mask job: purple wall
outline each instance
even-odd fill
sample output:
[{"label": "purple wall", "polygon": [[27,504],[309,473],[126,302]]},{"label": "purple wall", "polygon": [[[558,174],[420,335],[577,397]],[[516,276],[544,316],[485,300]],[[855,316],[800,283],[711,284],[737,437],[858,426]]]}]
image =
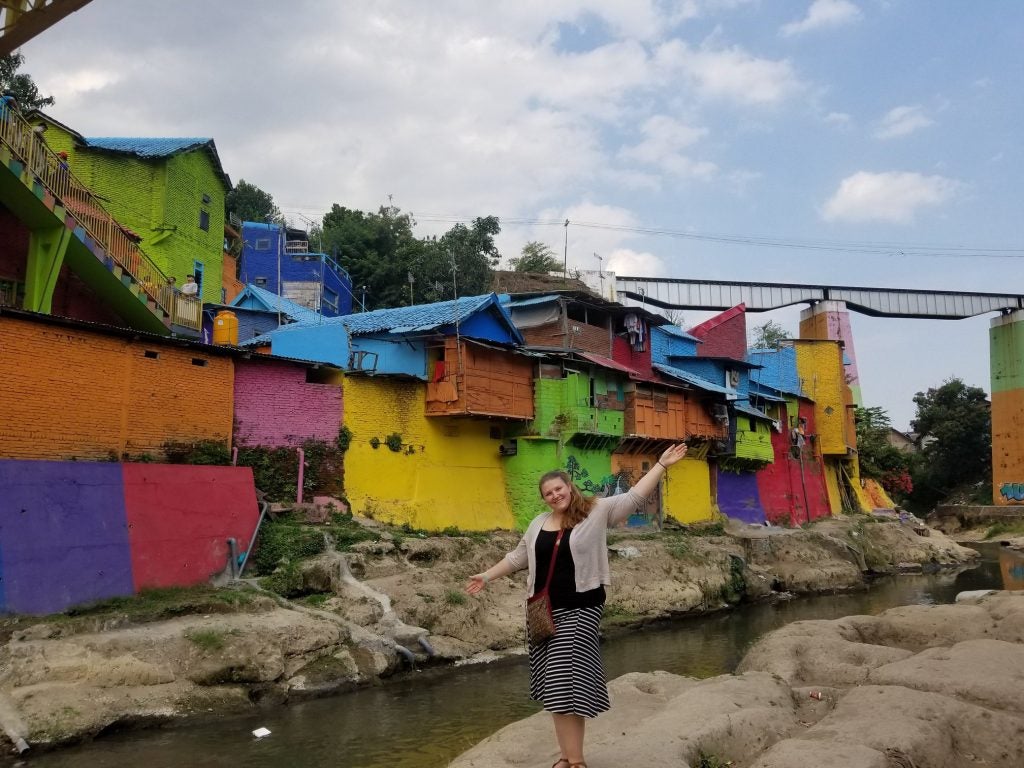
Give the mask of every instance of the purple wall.
[{"label": "purple wall", "polygon": [[766,517],[760,501],[756,474],[751,472],[736,473],[719,470],[717,472],[717,500],[720,510],[728,517],[755,524],[764,524]]},{"label": "purple wall", "polygon": [[47,613],[59,611],[73,604],[134,593],[127,530],[121,464],[32,461],[0,461],[0,585],[0,612]]}]

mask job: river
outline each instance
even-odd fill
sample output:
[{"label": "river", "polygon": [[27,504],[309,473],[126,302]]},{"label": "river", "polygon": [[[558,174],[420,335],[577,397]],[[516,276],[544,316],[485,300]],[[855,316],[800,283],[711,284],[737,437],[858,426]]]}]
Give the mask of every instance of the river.
[{"label": "river", "polygon": [[[94,768],[239,768],[439,768],[500,727],[538,711],[528,697],[525,658],[514,658],[491,664],[413,672],[374,688],[245,715],[220,717],[203,722],[113,734],[75,748],[32,756],[31,765],[46,768],[74,766]],[[985,544],[981,566],[967,571],[884,578],[863,591],[744,606],[732,611],[668,622],[611,638],[602,646],[609,680],[627,672],[661,670],[702,678],[732,671],[753,642],[767,632],[794,621],[876,613],[900,605],[950,603],[960,591],[990,588],[1023,588],[1024,556]],[[271,729],[271,736],[256,740],[250,732],[259,727]]]}]

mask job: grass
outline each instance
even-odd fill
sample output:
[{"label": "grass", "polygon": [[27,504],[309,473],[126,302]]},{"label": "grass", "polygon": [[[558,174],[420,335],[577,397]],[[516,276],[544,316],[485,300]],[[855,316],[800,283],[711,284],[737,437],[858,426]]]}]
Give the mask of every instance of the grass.
[{"label": "grass", "polygon": [[988,527],[984,536],[985,539],[990,539],[1007,534],[1015,536],[1020,535],[1024,535],[1024,521],[999,521]]},{"label": "grass", "polygon": [[702,750],[699,754],[699,759],[696,768],[727,768],[733,765],[733,762],[724,760],[714,755],[705,754]]},{"label": "grass", "polygon": [[466,603],[467,599],[466,595],[461,591],[453,589],[449,589],[445,591],[444,600],[447,605],[454,606],[462,605]]},{"label": "grass", "polygon": [[213,652],[222,650],[225,645],[225,634],[223,631],[212,629],[206,630],[191,630],[185,633],[185,637],[202,650],[206,652]]}]

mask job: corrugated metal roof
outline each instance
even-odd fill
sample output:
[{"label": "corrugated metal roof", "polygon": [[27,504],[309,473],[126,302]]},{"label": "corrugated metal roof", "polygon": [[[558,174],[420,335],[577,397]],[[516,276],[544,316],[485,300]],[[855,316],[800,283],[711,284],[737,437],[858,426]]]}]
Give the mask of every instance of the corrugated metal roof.
[{"label": "corrugated metal roof", "polygon": [[558,301],[560,297],[557,295],[549,295],[539,296],[523,299],[513,299],[506,294],[508,300],[502,302],[508,307],[513,308],[550,303]]},{"label": "corrugated metal roof", "polygon": [[599,366],[626,373],[634,377],[640,377],[641,373],[612,359],[588,352],[578,351],[577,355]]},{"label": "corrugated metal roof", "polygon": [[113,151],[134,154],[140,157],[167,157],[209,143],[212,139],[204,137],[170,138],[116,137],[85,137],[86,146]]},{"label": "corrugated metal roof", "polygon": [[134,155],[141,158],[162,158],[203,147],[209,154],[216,173],[228,190],[232,188],[231,180],[224,170],[213,139],[204,137],[83,137],[85,147]]},{"label": "corrugated metal roof", "polygon": [[681,328],[675,325],[663,325],[657,327],[658,330],[667,334],[698,343],[704,343],[703,340],[685,331]]},{"label": "corrugated metal roof", "polygon": [[752,371],[750,377],[752,385],[764,385],[783,393],[803,396],[796,364],[796,354],[793,346],[784,346],[776,350],[748,350],[747,356],[750,361],[761,366],[760,370]]},{"label": "corrugated metal roof", "polygon": [[775,421],[773,419],[763,412],[740,402],[735,402],[733,405],[737,412],[767,421]]},{"label": "corrugated metal roof", "polygon": [[251,295],[266,306],[268,312],[280,312],[297,322],[308,324],[318,324],[322,318],[319,313],[253,284],[247,284],[243,290],[232,302],[232,306],[239,304],[247,295]]},{"label": "corrugated metal roof", "polygon": [[522,344],[524,340],[494,293],[479,296],[467,297],[436,303],[386,309],[328,318],[322,318],[314,313],[315,319],[308,322],[300,321],[246,342],[247,346],[260,342],[265,343],[273,333],[294,331],[312,325],[342,325],[351,336],[358,336],[382,333],[405,334],[425,333],[466,321],[475,314],[493,305],[505,319],[510,335],[515,343]]},{"label": "corrugated metal roof", "polygon": [[701,377],[674,367],[660,364],[653,364],[653,368],[666,375],[679,380],[706,391],[719,393],[734,397],[739,396],[736,390],[724,387],[713,383]]},{"label": "corrugated metal roof", "polygon": [[788,401],[786,399],[763,391],[762,387],[752,385],[749,391],[750,396],[756,397],[771,402],[776,402],[783,403]]}]

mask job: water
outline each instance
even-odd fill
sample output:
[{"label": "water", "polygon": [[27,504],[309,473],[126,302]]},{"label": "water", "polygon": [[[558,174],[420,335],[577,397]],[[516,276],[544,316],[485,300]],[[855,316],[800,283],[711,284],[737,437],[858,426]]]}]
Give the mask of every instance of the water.
[{"label": "water", "polygon": [[[88,766],[92,768],[176,768],[187,765],[196,768],[283,768],[287,766],[346,768],[438,768],[502,726],[536,712],[538,707],[528,699],[526,661],[523,657],[488,665],[423,671],[372,689],[237,717],[221,717],[202,723],[115,734],[72,749],[32,757],[33,767]],[[983,547],[983,564],[966,572],[886,578],[867,591],[748,606],[731,612],[671,622],[612,638],[604,644],[604,658],[609,679],[631,671],[662,670],[702,678],[732,671],[752,643],[765,633],[790,622],[807,619],[831,619],[854,614],[874,614],[898,605],[950,603],[960,591],[991,588],[1022,588],[1013,578],[1024,572],[1024,556],[994,547]],[[255,740],[250,731],[264,725],[273,735]]]}]

